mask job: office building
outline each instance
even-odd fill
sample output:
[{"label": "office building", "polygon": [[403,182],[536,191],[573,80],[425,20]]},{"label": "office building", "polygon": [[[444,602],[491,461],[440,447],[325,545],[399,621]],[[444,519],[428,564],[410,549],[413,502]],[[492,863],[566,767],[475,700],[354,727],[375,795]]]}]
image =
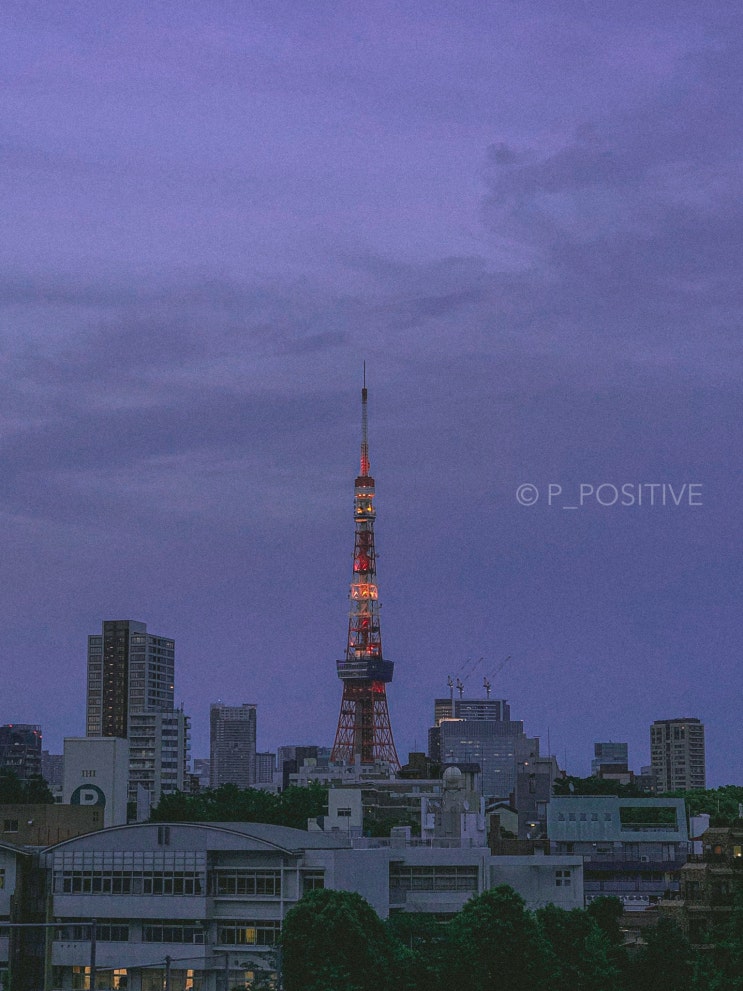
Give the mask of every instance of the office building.
[{"label": "office building", "polygon": [[41,776],[42,735],[40,726],[36,725],[15,723],[0,726],[0,770],[10,771],[23,781]]},{"label": "office building", "polygon": [[539,757],[539,739],[527,737],[523,729],[523,721],[510,719],[510,707],[506,700],[488,699],[461,699],[436,699],[434,705],[434,726],[429,729],[429,758],[443,764],[478,763],[481,771],[482,795],[487,799],[509,799],[515,790],[518,764]]},{"label": "office building", "polygon": [[174,640],[147,633],[146,624],[130,620],[103,621],[102,633],[88,636],[88,674],[86,736],[127,738],[129,714],[136,713],[173,710],[174,706]]},{"label": "office building", "polygon": [[276,770],[276,753],[270,752],[260,752],[256,754],[256,775],[255,782],[262,784],[269,784],[273,783]]},{"label": "office building", "polygon": [[594,747],[594,757],[591,763],[591,772],[593,776],[601,776],[601,768],[613,768],[609,773],[628,772],[628,744],[624,742],[595,742]]},{"label": "office building", "polygon": [[245,703],[235,707],[218,702],[210,706],[210,787],[215,788],[228,783],[244,788],[253,786],[256,781],[256,705]]},{"label": "office building", "polygon": [[651,763],[659,792],[678,790],[704,789],[706,784],[704,727],[698,718],[686,717],[677,719],[653,721],[650,731],[651,753]]}]

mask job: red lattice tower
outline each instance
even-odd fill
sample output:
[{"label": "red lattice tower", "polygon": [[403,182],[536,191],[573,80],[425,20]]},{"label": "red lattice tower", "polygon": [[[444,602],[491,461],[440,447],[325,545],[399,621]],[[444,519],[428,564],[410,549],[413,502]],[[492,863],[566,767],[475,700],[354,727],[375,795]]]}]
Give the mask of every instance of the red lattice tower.
[{"label": "red lattice tower", "polygon": [[353,762],[358,755],[363,765],[384,760],[396,769],[400,767],[392,734],[386,695],[386,686],[393,678],[394,663],[383,658],[382,649],[374,540],[374,480],[370,473],[367,431],[367,391],[364,378],[362,393],[362,431],[360,473],[355,482],[354,510],[355,534],[353,573],[349,594],[350,604],[348,635],[345,657],[337,662],[338,676],[343,680],[343,695],[338,725],[331,757],[333,761]]}]

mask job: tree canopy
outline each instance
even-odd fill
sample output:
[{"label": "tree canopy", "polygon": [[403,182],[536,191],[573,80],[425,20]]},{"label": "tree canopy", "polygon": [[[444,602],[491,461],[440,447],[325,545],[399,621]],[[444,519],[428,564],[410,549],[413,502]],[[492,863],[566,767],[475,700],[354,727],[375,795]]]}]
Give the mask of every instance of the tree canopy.
[{"label": "tree canopy", "polygon": [[230,783],[215,789],[206,789],[195,794],[179,792],[162,797],[159,803],[152,811],[150,820],[156,822],[247,822],[270,823],[302,829],[307,829],[307,820],[325,814],[327,810],[327,789],[314,783],[306,787],[290,786],[277,795],[260,789],[242,789]]},{"label": "tree canopy", "polygon": [[20,779],[14,772],[7,770],[0,770],[0,804],[54,804],[54,798],[45,780],[39,775],[26,780]]}]

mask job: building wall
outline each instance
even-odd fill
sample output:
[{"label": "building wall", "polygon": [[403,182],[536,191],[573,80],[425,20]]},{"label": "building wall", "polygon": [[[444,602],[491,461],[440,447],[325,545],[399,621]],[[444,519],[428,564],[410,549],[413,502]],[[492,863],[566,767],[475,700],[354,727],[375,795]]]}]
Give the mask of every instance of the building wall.
[{"label": "building wall", "polygon": [[87,806],[55,804],[26,804],[16,805],[8,804],[0,805],[0,841],[11,842],[20,846],[45,847],[104,827],[104,810],[99,806]]},{"label": "building wall", "polygon": [[129,750],[127,741],[115,737],[101,738],[82,737],[78,738],[64,738],[64,749],[63,802],[67,805],[93,806],[103,810],[103,824],[107,827],[122,824],[127,821],[127,784],[129,765]]},{"label": "building wall", "polygon": [[168,954],[176,963],[187,955],[190,968],[203,978],[202,991],[217,991],[228,960],[231,986],[239,985],[248,971],[269,967],[283,917],[307,890],[320,886],[359,892],[383,918],[393,910],[445,913],[458,911],[469,898],[496,884],[509,883],[524,896],[530,909],[551,901],[567,909],[583,906],[580,857],[493,857],[486,848],[418,846],[406,843],[403,837],[386,841],[360,840],[352,844],[349,838],[259,824],[139,824],[100,831],[57,845],[43,854],[51,895],[50,914],[61,922],[52,944],[48,988],[72,990],[73,968],[87,966],[90,947],[87,930],[80,928],[79,920],[98,919],[97,958],[99,969],[123,972],[106,978],[114,988],[122,975],[127,977],[128,991],[142,991],[142,967],[161,988],[163,975],[158,970]]}]

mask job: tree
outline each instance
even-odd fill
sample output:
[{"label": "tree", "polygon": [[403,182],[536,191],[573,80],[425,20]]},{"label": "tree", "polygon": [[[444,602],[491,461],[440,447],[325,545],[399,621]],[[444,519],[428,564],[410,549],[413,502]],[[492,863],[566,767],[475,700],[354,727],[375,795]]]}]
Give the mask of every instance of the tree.
[{"label": "tree", "polygon": [[687,939],[675,922],[667,917],[661,917],[655,927],[643,931],[645,944],[638,954],[631,969],[631,987],[636,991],[674,991],[691,987],[695,968],[695,956]]},{"label": "tree", "polygon": [[45,780],[40,776],[35,776],[25,780],[20,779],[13,771],[3,769],[0,773],[0,804],[54,804],[54,798]]},{"label": "tree", "polygon": [[608,795],[620,797],[648,797],[649,792],[633,784],[623,784],[618,781],[591,776],[584,778],[572,776],[566,776],[556,779],[553,784],[553,794],[557,796],[570,795]]},{"label": "tree", "polygon": [[429,913],[401,912],[390,916],[385,923],[393,939],[393,944],[396,949],[396,967],[398,975],[398,988],[414,991],[433,991],[441,986],[441,981],[447,949],[447,933],[446,926]]},{"label": "tree", "polygon": [[388,930],[368,902],[356,893],[329,889],[310,891],[285,917],[281,940],[283,955],[282,973],[285,991],[390,991],[398,986],[396,977],[396,950]]},{"label": "tree", "polygon": [[278,795],[261,789],[241,789],[233,784],[223,785],[216,789],[206,789],[195,794],[179,792],[163,796],[157,806],[152,810],[150,822],[246,822],[269,823],[306,829],[308,818],[316,818],[327,811],[327,790],[315,782],[306,787],[290,786]]},{"label": "tree", "polygon": [[739,810],[743,800],[743,786],[737,785],[727,785],[712,789],[679,790],[664,793],[663,797],[681,797],[685,799],[688,812],[691,817],[704,813],[710,814],[710,825],[714,827],[724,827],[734,825],[736,820],[740,820]]},{"label": "tree", "polygon": [[444,970],[445,986],[455,987],[460,991],[488,991],[495,987],[502,987],[512,991],[533,991],[534,987],[543,986],[548,973],[549,952],[532,913],[526,909],[524,900],[509,886],[502,885],[489,890],[467,902],[461,912],[452,920],[448,932],[449,951]]},{"label": "tree", "polygon": [[610,958],[612,944],[600,929],[593,917],[583,909],[563,910],[554,905],[549,905],[536,912],[538,923],[551,952],[549,985],[552,991],[611,991],[618,985],[619,971]]}]

